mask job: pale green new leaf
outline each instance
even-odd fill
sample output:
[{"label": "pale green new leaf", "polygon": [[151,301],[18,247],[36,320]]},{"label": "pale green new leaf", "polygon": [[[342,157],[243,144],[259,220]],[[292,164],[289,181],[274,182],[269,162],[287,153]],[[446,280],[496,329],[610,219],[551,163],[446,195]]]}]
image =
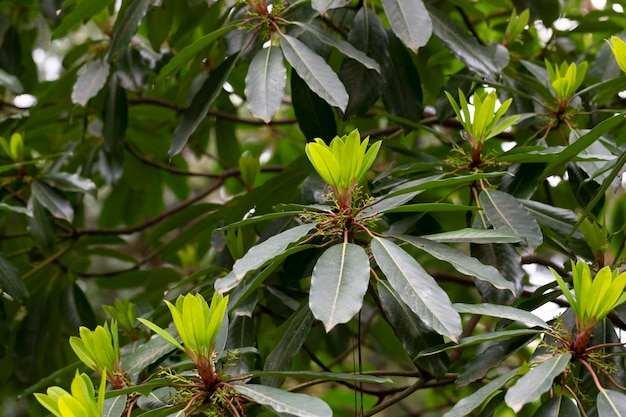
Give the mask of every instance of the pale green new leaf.
[{"label": "pale green new leaf", "polygon": [[179,349],[184,351],[183,346],[171,335],[166,331],[155,324],[147,320],[142,318],[138,318],[138,320],[147,327],[167,341],[171,344]]}]

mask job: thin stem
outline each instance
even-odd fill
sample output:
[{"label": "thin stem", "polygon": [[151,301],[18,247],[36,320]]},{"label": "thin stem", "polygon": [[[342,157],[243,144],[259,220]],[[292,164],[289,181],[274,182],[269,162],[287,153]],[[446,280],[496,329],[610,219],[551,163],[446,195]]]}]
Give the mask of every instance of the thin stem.
[{"label": "thin stem", "polygon": [[603,391],[603,388],[600,383],[596,373],[595,372],[589,363],[585,360],[578,357],[578,361],[589,371],[594,382],[599,391]]},{"label": "thin stem", "polygon": [[426,379],[420,379],[412,385],[408,387],[404,390],[393,396],[381,402],[377,405],[371,408],[364,413],[362,417],[369,417],[373,416],[381,411],[386,409],[404,399],[421,388],[424,387],[427,381]]}]

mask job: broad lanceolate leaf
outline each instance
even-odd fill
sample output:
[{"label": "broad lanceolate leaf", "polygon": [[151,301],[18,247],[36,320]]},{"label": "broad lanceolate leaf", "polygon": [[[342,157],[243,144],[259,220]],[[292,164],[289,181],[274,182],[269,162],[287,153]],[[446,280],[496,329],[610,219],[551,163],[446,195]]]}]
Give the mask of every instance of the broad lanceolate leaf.
[{"label": "broad lanceolate leaf", "polygon": [[479,344],[498,340],[509,339],[513,337],[520,336],[538,334],[543,331],[536,329],[516,329],[514,330],[509,330],[497,331],[461,338],[458,344],[452,343],[448,343],[423,350],[417,357],[425,357],[450,350]]},{"label": "broad lanceolate leaf", "polygon": [[128,105],[127,101],[126,90],[120,85],[118,77],[113,76],[109,83],[105,104],[102,112],[103,126],[102,132],[104,137],[103,147],[109,152],[122,152],[123,146],[123,142],[126,132],[128,124]]},{"label": "broad lanceolate leaf", "polygon": [[541,406],[534,415],[534,417],[580,417],[580,412],[574,400],[563,395],[556,396]]},{"label": "broad lanceolate leaf", "polygon": [[360,311],[365,293],[368,286],[370,273],[369,260],[367,255],[362,247],[351,243],[340,243],[332,246],[325,251],[316,262],[312,275],[310,294],[310,308],[316,318],[323,322],[327,333],[337,324],[345,323]]},{"label": "broad lanceolate leaf", "polygon": [[53,216],[66,220],[71,223],[74,215],[74,211],[68,200],[56,190],[46,184],[36,181],[32,182],[32,192],[35,199],[44,207],[49,210]]},{"label": "broad lanceolate leaf", "polygon": [[350,4],[350,0],[312,0],[311,5],[313,9],[317,11],[321,14],[325,14],[327,10],[343,7]]},{"label": "broad lanceolate leaf", "polygon": [[507,230],[487,229],[480,229],[466,228],[448,232],[446,232],[422,236],[422,238],[441,243],[517,243],[523,240],[523,238]]},{"label": "broad lanceolate leaf", "polygon": [[104,86],[109,75],[110,67],[109,63],[100,59],[98,59],[90,63],[79,71],[78,77],[73,87],[71,98],[73,103],[79,104],[84,107],[90,99],[94,97]]},{"label": "broad lanceolate leaf", "polygon": [[311,141],[318,137],[324,139],[328,144],[338,134],[338,130],[333,109],[326,101],[313,92],[302,78],[297,73],[291,72],[291,88],[292,102],[295,114],[298,120],[298,125],[307,140]]},{"label": "broad lanceolate leaf", "polygon": [[451,410],[444,414],[444,417],[464,417],[470,415],[471,412],[482,405],[484,401],[490,397],[516,375],[518,369],[513,369],[507,373],[496,378],[469,396],[464,398],[457,402],[455,406]]},{"label": "broad lanceolate leaf", "polygon": [[118,417],[122,416],[126,406],[127,395],[121,395],[106,399],[104,402],[104,408],[103,412],[102,417]]},{"label": "broad lanceolate leaf", "polygon": [[480,202],[485,214],[494,227],[498,229],[508,230],[516,234],[525,238],[529,248],[532,250],[536,249],[543,241],[542,232],[537,222],[527,210],[522,205],[519,201],[510,195],[501,191],[484,189],[479,196]]},{"label": "broad lanceolate leaf", "polygon": [[549,329],[549,325],[543,320],[530,312],[513,307],[494,304],[480,303],[482,304],[472,304],[456,303],[452,305],[458,313],[465,313],[485,315],[507,319],[529,324]]},{"label": "broad lanceolate leaf", "polygon": [[269,261],[283,252],[293,243],[298,241],[305,236],[309,231],[315,227],[315,224],[307,224],[298,226],[275,235],[260,243],[254,246],[241,258],[237,260],[233,266],[233,273],[238,281],[242,280],[246,274],[259,268]]},{"label": "broad lanceolate leaf", "polygon": [[571,358],[571,353],[566,353],[551,358],[532,368],[528,373],[518,380],[514,386],[510,388],[505,396],[505,401],[508,406],[512,408],[515,413],[519,412],[524,405],[537,400],[541,395],[552,387],[553,380],[565,370]]},{"label": "broad lanceolate leaf", "polygon": [[509,59],[508,51],[503,46],[493,44],[491,48],[483,46],[464,29],[436,8],[431,6],[427,7],[431,17],[433,28],[433,32],[450,50],[457,58],[467,65],[469,69],[483,76],[493,79],[495,79],[504,68],[508,65]]},{"label": "broad lanceolate leaf", "polygon": [[253,115],[268,123],[281,106],[287,78],[282,52],[278,47],[271,46],[261,50],[256,54],[249,67],[245,82],[246,82],[245,93],[248,100],[248,108]]},{"label": "broad lanceolate leaf", "polygon": [[298,394],[271,387],[254,384],[246,384],[244,385],[233,385],[233,388],[253,401],[269,408],[280,415],[286,415],[304,417],[332,417],[332,410],[325,402],[317,398],[302,394]]},{"label": "broad lanceolate leaf", "polygon": [[409,243],[417,248],[426,252],[438,259],[448,262],[458,271],[462,273],[476,278],[488,282],[496,288],[501,289],[506,289],[514,293],[515,289],[513,283],[507,280],[501,275],[497,269],[490,265],[486,265],[459,250],[443,244],[412,236],[402,235],[397,238]]},{"label": "broad lanceolate leaf", "polygon": [[113,37],[107,56],[107,61],[112,62],[123,50],[127,48],[146,14],[151,2],[150,0],[133,0],[129,5],[124,12],[118,15],[119,25],[117,20],[115,25]]},{"label": "broad lanceolate leaf", "polygon": [[603,389],[598,393],[597,400],[598,417],[621,417],[626,416],[626,395],[621,392]]},{"label": "broad lanceolate leaf", "polygon": [[294,24],[312,34],[324,43],[334,47],[346,56],[355,60],[365,67],[380,73],[380,65],[373,59],[360,50],[357,49],[349,43],[329,34],[329,32],[320,29],[315,26],[301,22],[293,21]]},{"label": "broad lanceolate leaf", "polygon": [[284,34],[281,38],[281,45],[285,57],[301,78],[306,82],[310,89],[331,105],[339,108],[344,112],[348,103],[348,95],[343,84],[342,84],[337,75],[324,60],[324,59],[315,53],[304,44],[295,38]]},{"label": "broad lanceolate leaf", "polygon": [[382,4],[392,29],[395,34],[404,44],[415,52],[420,47],[425,45],[432,35],[432,22],[422,0],[383,0]]},{"label": "broad lanceolate leaf", "polygon": [[236,28],[242,21],[235,21],[199,38],[189,45],[184,48],[162,68],[155,80],[155,83],[158,83],[171,74],[179,69],[187,63],[204,48],[211,44],[218,38]]},{"label": "broad lanceolate leaf", "polygon": [[229,57],[211,73],[194,97],[191,103],[184,113],[181,122],[175,129],[172,143],[167,155],[171,157],[177,154],[183,149],[191,135],[205,117],[209,107],[213,102],[221,90],[228,76],[234,67],[240,54],[236,54]]},{"label": "broad lanceolate leaf", "polygon": [[424,323],[438,333],[456,341],[462,330],[460,316],[454,309],[446,293],[426,271],[410,255],[388,239],[375,238],[371,244],[372,252],[378,265],[388,279],[390,284],[400,297]]},{"label": "broad lanceolate leaf", "polygon": [[[286,328],[280,340],[266,359],[264,366],[264,371],[288,371],[291,366],[291,360],[304,343],[309,334],[314,318],[310,310],[308,305],[304,304],[297,312],[292,315],[286,324]],[[267,377],[261,377],[262,384],[265,385],[278,387],[282,384],[284,377],[277,376]]]},{"label": "broad lanceolate leaf", "polygon": [[0,293],[5,293],[18,302],[22,302],[27,296],[27,290],[21,277],[18,269],[1,255],[0,256]]}]

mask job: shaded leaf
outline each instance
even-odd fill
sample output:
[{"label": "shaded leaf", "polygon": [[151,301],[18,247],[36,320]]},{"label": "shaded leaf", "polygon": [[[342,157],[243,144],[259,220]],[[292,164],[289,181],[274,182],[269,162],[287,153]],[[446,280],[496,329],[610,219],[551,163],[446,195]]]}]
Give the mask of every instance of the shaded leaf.
[{"label": "shaded leaf", "polygon": [[342,84],[337,75],[323,59],[304,44],[295,38],[288,35],[284,35],[280,38],[283,52],[287,60],[299,75],[306,83],[310,89],[332,106],[337,107],[344,111],[348,103],[348,95],[343,84]]},{"label": "shaded leaf", "polygon": [[20,275],[19,270],[0,254],[0,293],[5,293],[18,302],[22,303],[28,295],[26,287]]},{"label": "shaded leaf", "polygon": [[298,120],[298,126],[308,141],[320,137],[328,143],[337,135],[338,131],[337,125],[335,119],[335,115],[331,106],[311,90],[298,74],[292,71],[291,74],[291,86],[292,102],[295,114]]},{"label": "shaded leaf", "polygon": [[175,129],[171,146],[167,153],[171,157],[179,153],[185,146],[189,138],[196,129],[200,123],[205,117],[209,108],[222,89],[223,85],[237,62],[240,54],[236,54],[229,57],[210,74],[192,100],[189,106],[183,114],[181,122]]},{"label": "shaded leaf", "polygon": [[286,377],[297,379],[316,379],[328,381],[341,381],[358,382],[381,383],[393,383],[393,381],[389,378],[373,376],[373,375],[345,373],[324,372],[302,371],[252,371],[249,376],[258,377],[281,377],[282,380]]},{"label": "shaded leaf", "polygon": [[416,53],[418,48],[426,44],[432,34],[432,22],[422,0],[382,0],[383,8],[388,19],[392,30],[399,39],[408,47]]},{"label": "shaded leaf", "polygon": [[[292,359],[301,348],[309,334],[314,318],[307,304],[303,304],[299,310],[294,313],[284,325],[285,329],[278,343],[266,358],[263,369],[265,372],[278,371],[285,371],[290,369]],[[279,387],[285,379],[280,376],[261,376],[261,383],[268,386]]]},{"label": "shaded leaf", "polygon": [[0,211],[8,211],[26,215],[28,216],[32,216],[33,215],[32,211],[27,208],[18,206],[14,206],[4,203],[0,202]]},{"label": "shaded leaf", "polygon": [[490,397],[516,375],[518,369],[513,369],[507,373],[498,377],[479,389],[471,395],[460,400],[456,404],[452,409],[444,414],[444,417],[464,417],[469,415],[474,410],[483,404],[483,402]]},{"label": "shaded leaf", "polygon": [[523,206],[519,201],[510,195],[501,191],[485,189],[480,193],[479,198],[480,202],[485,214],[494,227],[498,229],[508,230],[526,239],[529,249],[534,250],[543,242],[541,230],[537,222]]},{"label": "shaded leaf", "polygon": [[420,77],[410,54],[403,43],[394,35],[387,30],[388,50],[389,58],[386,65],[383,65],[382,74],[384,85],[382,89],[382,97],[385,108],[393,115],[415,122],[420,122],[423,112],[423,98]]},{"label": "shaded leaf", "polygon": [[103,132],[104,140],[103,144],[105,149],[110,152],[119,150],[122,146],[128,123],[128,108],[126,90],[120,86],[117,77],[113,77],[109,84],[105,103],[102,116],[103,122]]},{"label": "shaded leaf", "polygon": [[457,344],[453,343],[447,343],[443,345],[428,348],[420,352],[419,357],[424,357],[429,356],[446,351],[493,341],[498,340],[508,339],[512,337],[537,334],[542,333],[542,330],[536,329],[516,329],[514,330],[506,330],[498,331],[461,338]]},{"label": "shaded leaf", "polygon": [[89,1],[75,2],[76,5],[70,13],[63,13],[63,17],[60,24],[55,29],[52,33],[52,39],[58,39],[64,36],[76,25],[94,16],[111,3],[111,0],[103,1],[96,1],[95,2]]},{"label": "shaded leaf", "polygon": [[514,290],[513,294],[508,290],[500,290],[486,282],[478,280],[475,284],[481,295],[491,302],[497,304],[510,304],[521,294],[523,281],[525,276],[525,272],[522,268],[521,263],[521,256],[512,244],[471,244],[471,254],[485,264],[494,266],[505,279],[512,283]]},{"label": "shaded leaf", "polygon": [[44,207],[49,210],[53,216],[66,220],[71,223],[74,215],[74,211],[68,200],[60,193],[51,187],[39,181],[34,181],[32,184],[32,193],[35,199]]},{"label": "shaded leaf", "polygon": [[179,69],[187,63],[204,48],[209,46],[217,39],[223,35],[238,27],[241,21],[236,21],[223,26],[216,30],[199,38],[189,45],[184,48],[161,69],[154,82],[158,83]]},{"label": "shaded leaf", "polygon": [[309,301],[311,310],[315,318],[323,322],[327,333],[336,325],[347,322],[362,308],[363,298],[368,287],[370,271],[368,257],[363,248],[355,244],[349,243],[340,243],[332,246],[325,251],[317,261],[313,270],[311,281],[310,297]]},{"label": "shaded leaf", "polygon": [[480,173],[455,176],[443,178],[441,174],[435,175],[406,182],[393,188],[387,196],[387,198],[398,195],[409,193],[420,190],[425,190],[434,189],[442,187],[451,187],[470,183],[478,180],[499,177],[509,175],[507,172],[492,172],[488,173]]},{"label": "shaded leaf", "polygon": [[120,417],[123,413],[126,407],[127,395],[121,395],[106,399],[104,402],[104,409],[101,417]]},{"label": "shaded leaf", "polygon": [[490,265],[485,265],[475,258],[467,255],[461,251],[443,244],[412,236],[401,235],[396,237],[406,242],[438,259],[442,260],[449,263],[459,272],[470,276],[474,276],[476,279],[488,282],[496,288],[501,289],[506,289],[513,293],[515,292],[514,285],[503,277],[497,269]]},{"label": "shaded leaf", "polygon": [[280,389],[254,384],[246,384],[244,385],[233,385],[234,389],[259,404],[264,405],[280,415],[289,415],[303,417],[332,417],[332,411],[328,405],[320,399],[303,394],[298,394],[285,391]]},{"label": "shaded leaf", "polygon": [[427,10],[429,11],[433,27],[433,32],[450,50],[457,58],[467,65],[469,69],[483,76],[494,80],[508,64],[509,60],[509,55],[507,49],[500,45],[493,45],[493,51],[482,45],[457,23],[446,16],[443,12],[432,6],[427,5]]},{"label": "shaded leaf", "polygon": [[[443,343],[443,337],[426,326],[420,319],[401,299],[397,292],[392,289],[386,281],[378,281],[377,284],[378,293],[383,313],[387,321],[391,326],[407,353],[411,358],[415,358],[421,350],[425,349],[429,346],[437,345]],[[446,372],[449,362],[447,355],[443,354],[429,357],[425,360],[421,358],[416,358],[416,364],[434,375],[442,375]]]},{"label": "shaded leaf", "polygon": [[552,386],[553,380],[565,370],[571,358],[571,353],[565,353],[551,358],[534,367],[525,375],[516,382],[507,392],[505,396],[505,401],[508,406],[512,408],[514,412],[518,413],[525,404],[538,400],[543,393],[549,390]]},{"label": "shaded leaf", "polygon": [[51,252],[54,250],[57,228],[53,217],[50,212],[39,203],[36,199],[31,196],[29,200],[29,207],[32,212],[32,217],[28,219],[28,223],[33,240],[36,245],[45,251]]},{"label": "shaded leaf", "polygon": [[146,14],[150,5],[150,0],[133,0],[125,10],[119,14],[115,24],[113,36],[107,55],[107,61],[112,62],[121,52],[127,48]]},{"label": "shaded leaf", "polygon": [[[154,335],[147,341],[141,344],[132,352],[122,356],[123,368],[131,378],[138,375],[144,368],[155,363],[164,356],[177,349],[176,347],[166,340],[158,335]],[[170,334],[175,334],[176,330],[172,325],[168,330]]]},{"label": "shaded leaf", "polygon": [[84,107],[91,98],[95,97],[98,92],[103,88],[109,76],[110,66],[108,62],[99,59],[90,63],[81,69],[78,74],[78,77],[73,87],[71,98],[73,103],[79,104]]},{"label": "shaded leaf", "polygon": [[397,292],[400,297],[425,324],[441,335],[447,336],[456,341],[462,330],[460,317],[453,307],[446,293],[426,271],[410,255],[388,239],[375,238],[370,245],[376,262],[387,278],[392,288]]},{"label": "shaded leaf", "polygon": [[580,417],[580,413],[575,401],[563,395],[559,395],[546,402],[535,412],[534,417]]},{"label": "shaded leaf", "polygon": [[286,69],[284,64],[282,52],[278,47],[271,46],[258,52],[250,64],[245,81],[246,86],[245,93],[248,100],[247,107],[254,116],[259,118],[268,123],[281,106],[286,82]]},{"label": "shaded leaf", "polygon": [[312,0],[311,5],[313,9],[317,11],[321,14],[325,14],[326,11],[332,9],[344,7],[350,4],[350,0]]}]

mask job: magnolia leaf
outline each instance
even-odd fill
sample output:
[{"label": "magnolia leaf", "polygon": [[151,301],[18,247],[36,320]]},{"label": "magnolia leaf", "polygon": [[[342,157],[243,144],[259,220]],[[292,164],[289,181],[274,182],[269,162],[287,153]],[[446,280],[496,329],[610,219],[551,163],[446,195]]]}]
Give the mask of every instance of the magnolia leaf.
[{"label": "magnolia leaf", "polygon": [[297,73],[304,80],[311,90],[332,106],[340,108],[344,113],[348,102],[348,95],[343,84],[342,84],[337,75],[324,60],[324,59],[315,53],[304,44],[295,38],[284,34],[281,38],[281,46],[286,59]]},{"label": "magnolia leaf", "polygon": [[291,97],[294,111],[298,121],[298,126],[309,142],[317,138],[321,138],[328,142],[337,135],[338,131],[337,123],[335,120],[335,113],[330,105],[310,88],[307,84],[297,73],[292,71],[291,74]]},{"label": "magnolia leaf", "polygon": [[96,186],[94,182],[90,179],[82,177],[75,173],[72,174],[64,172],[54,172],[50,173],[46,173],[41,179],[55,188],[65,191],[86,193],[95,196]]},{"label": "magnolia leaf", "polygon": [[530,324],[534,326],[538,326],[546,329],[550,329],[550,326],[543,320],[532,313],[514,307],[501,305],[484,303],[478,304],[473,304],[455,303],[453,306],[457,312],[462,313],[485,315],[507,319]]},{"label": "magnolia leaf", "polygon": [[431,347],[424,350],[419,353],[418,357],[425,357],[451,350],[493,341],[507,339],[518,336],[538,334],[542,332],[540,329],[516,329],[514,330],[507,330],[497,331],[461,338],[458,343],[448,343],[438,346]]},{"label": "magnolia leaf", "polygon": [[332,246],[325,251],[316,262],[312,275],[309,304],[314,316],[324,323],[326,332],[330,331],[335,325],[348,322],[361,308],[364,296],[368,286],[370,273],[368,256],[362,247],[351,243],[340,243]]},{"label": "magnolia leaf", "polygon": [[554,379],[564,371],[570,362],[571,357],[571,353],[565,353],[553,357],[532,368],[529,372],[517,381],[515,385],[508,390],[505,396],[505,401],[508,406],[512,408],[515,413],[518,413],[525,404],[538,400],[543,393],[549,390],[552,386]]},{"label": "magnolia leaf", "polygon": [[376,262],[400,297],[424,323],[438,333],[456,341],[462,330],[460,316],[454,309],[446,293],[426,271],[406,252],[388,239],[374,238],[371,244],[372,252]]},{"label": "magnolia leaf", "polygon": [[245,81],[245,93],[248,100],[247,107],[254,116],[259,118],[268,123],[281,106],[287,78],[282,52],[278,47],[271,46],[259,51],[255,56],[250,64]]},{"label": "magnolia leaf", "polygon": [[49,210],[51,214],[55,217],[63,219],[71,223],[74,215],[74,211],[68,200],[60,193],[55,189],[39,181],[34,181],[32,184],[32,193],[35,199],[44,207]]},{"label": "magnolia leaf", "polygon": [[230,56],[212,72],[203,84],[192,100],[191,103],[184,113],[181,121],[174,131],[172,143],[167,155],[171,157],[181,152],[190,137],[200,123],[205,117],[209,108],[221,90],[228,76],[237,62],[240,54],[236,54]]},{"label": "magnolia leaf", "polygon": [[542,232],[537,222],[516,198],[507,193],[497,190],[485,189],[480,193],[479,198],[480,202],[485,214],[494,227],[498,229],[508,230],[526,239],[529,249],[534,250],[543,242]]},{"label": "magnolia leaf", "polygon": [[104,409],[101,417],[121,417],[126,407],[127,395],[120,395],[110,398],[106,399],[104,402]]},{"label": "magnolia leaf", "polygon": [[572,399],[563,395],[559,395],[545,403],[535,412],[534,417],[580,417],[581,415],[575,401]]},{"label": "magnolia leaf", "polygon": [[279,389],[262,385],[252,384],[246,384],[244,385],[232,385],[234,389],[257,403],[265,406],[271,409],[279,415],[286,415],[302,417],[332,417],[332,410],[325,402],[320,399],[303,394],[292,393]]},{"label": "magnolia leaf", "polygon": [[236,261],[232,271],[237,281],[241,281],[245,277],[247,273],[258,269],[273,258],[282,254],[291,244],[296,242],[308,234],[308,232],[314,228],[315,224],[311,223],[298,226],[277,234],[254,246],[241,258]]},{"label": "magnolia leaf", "polygon": [[350,0],[312,0],[311,5],[314,10],[318,11],[321,15],[325,14],[327,10],[344,7],[350,4]]},{"label": "magnolia leaf", "polygon": [[113,33],[113,37],[107,55],[107,61],[111,62],[124,50],[129,47],[132,39],[144,18],[151,4],[151,0],[133,0],[124,11],[124,13],[120,13],[116,22]]},{"label": "magnolia leaf", "polygon": [[389,378],[363,374],[340,373],[328,372],[300,371],[254,371],[248,374],[252,377],[280,377],[283,379],[286,377],[297,379],[316,379],[328,381],[368,382],[371,383],[393,383],[393,381]]},{"label": "magnolia leaf", "polygon": [[424,46],[432,35],[432,22],[422,0],[382,0],[383,8],[391,26],[392,30],[399,39],[408,47],[416,53],[418,48]]},{"label": "magnolia leaf", "polygon": [[94,1],[96,2],[86,1],[78,2],[74,8],[70,13],[64,13],[68,10],[64,10],[63,17],[61,22],[52,33],[52,39],[58,39],[65,36],[74,26],[78,26],[83,21],[93,17],[112,2],[111,0],[104,1]]},{"label": "magnolia leaf", "polygon": [[523,240],[523,238],[506,230],[490,229],[483,229],[466,228],[453,231],[421,236],[422,238],[441,243],[517,243]]},{"label": "magnolia leaf", "polygon": [[467,255],[459,250],[443,244],[412,236],[401,235],[396,237],[430,254],[431,256],[449,263],[459,272],[474,277],[479,280],[486,281],[498,289],[506,289],[515,294],[515,288],[513,283],[502,276],[498,270],[492,266],[483,264],[477,259]]},{"label": "magnolia leaf", "polygon": [[312,34],[324,43],[329,45],[335,48],[347,57],[357,61],[366,68],[373,70],[379,73],[381,71],[380,66],[376,61],[368,56],[363,52],[357,49],[349,43],[329,34],[329,32],[322,30],[315,26],[301,22],[293,21],[294,24]]},{"label": "magnolia leaf", "polygon": [[470,415],[471,412],[483,404],[483,402],[493,395],[497,391],[500,389],[517,374],[518,369],[513,369],[507,373],[498,377],[479,389],[469,396],[464,398],[457,402],[455,406],[449,411],[444,414],[444,417],[464,417]]},{"label": "magnolia leaf", "polygon": [[79,104],[84,107],[91,98],[95,97],[98,92],[103,88],[109,75],[110,67],[109,63],[100,59],[98,59],[88,64],[80,70],[72,91],[71,98],[73,103]]},{"label": "magnolia leaf", "polygon": [[597,396],[597,408],[599,417],[621,417],[626,416],[626,396],[624,393],[612,390],[602,389]]},{"label": "magnolia leaf", "polygon": [[20,275],[19,270],[0,254],[0,294],[5,293],[18,302],[22,302],[28,295],[27,289]]}]

